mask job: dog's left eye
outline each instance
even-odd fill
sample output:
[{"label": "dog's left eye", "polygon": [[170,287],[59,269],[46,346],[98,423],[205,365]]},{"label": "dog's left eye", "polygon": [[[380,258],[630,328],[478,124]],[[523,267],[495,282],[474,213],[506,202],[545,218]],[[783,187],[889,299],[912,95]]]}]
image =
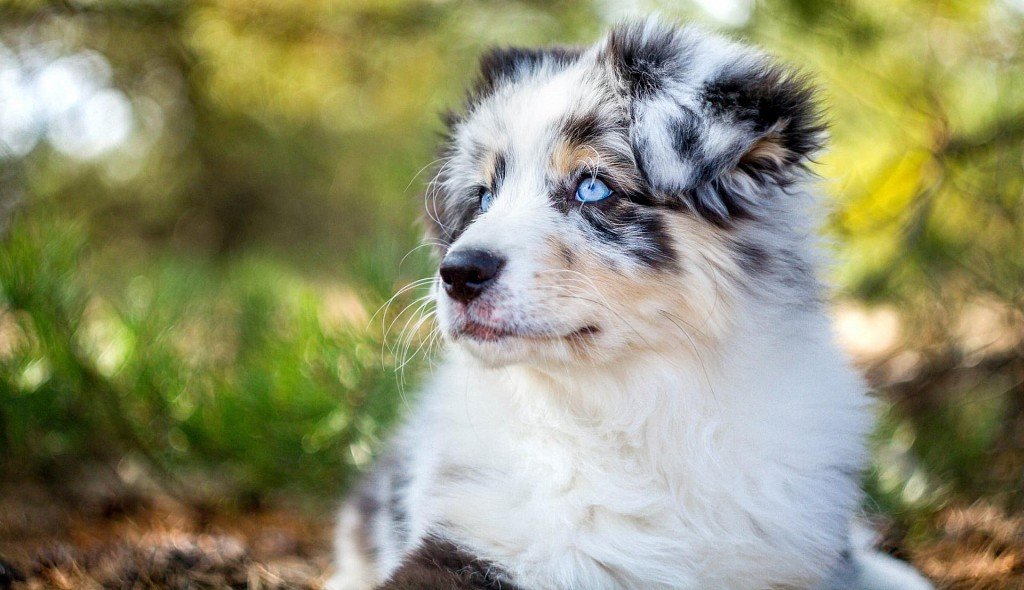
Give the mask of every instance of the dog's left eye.
[{"label": "dog's left eye", "polygon": [[487,212],[491,205],[494,199],[493,191],[485,189],[481,193],[479,199],[479,207],[482,212]]},{"label": "dog's left eye", "polygon": [[581,202],[586,203],[591,203],[605,200],[613,194],[612,190],[603,182],[595,177],[589,177],[582,180],[578,186],[576,192],[576,199]]}]

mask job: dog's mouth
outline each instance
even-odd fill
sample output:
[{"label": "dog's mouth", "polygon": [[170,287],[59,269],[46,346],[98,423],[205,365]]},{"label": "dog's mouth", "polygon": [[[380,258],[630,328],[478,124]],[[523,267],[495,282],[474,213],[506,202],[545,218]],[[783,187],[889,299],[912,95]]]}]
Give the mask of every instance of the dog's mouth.
[{"label": "dog's mouth", "polygon": [[476,341],[485,342],[496,342],[509,339],[519,339],[539,341],[548,341],[567,340],[573,342],[579,342],[595,335],[600,332],[600,327],[593,325],[587,325],[567,333],[526,329],[489,325],[471,320],[467,320],[459,325],[454,331],[455,338],[465,338]]}]

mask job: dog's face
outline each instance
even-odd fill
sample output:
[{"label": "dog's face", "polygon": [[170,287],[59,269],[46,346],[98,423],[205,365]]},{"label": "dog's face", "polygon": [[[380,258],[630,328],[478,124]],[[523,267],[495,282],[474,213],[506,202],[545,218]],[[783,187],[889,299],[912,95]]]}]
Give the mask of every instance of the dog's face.
[{"label": "dog's face", "polygon": [[822,132],[807,87],[757,53],[701,31],[675,28],[653,22],[618,27],[605,39],[589,49],[497,50],[483,58],[481,79],[462,114],[453,117],[443,163],[426,201],[426,214],[442,254],[437,283],[438,318],[446,338],[492,365],[523,362],[546,366],[611,360],[635,350],[687,348],[728,328],[742,284],[754,284],[774,267],[770,228],[786,221],[770,217],[784,211],[787,189],[801,177],[802,164],[820,144]]}]

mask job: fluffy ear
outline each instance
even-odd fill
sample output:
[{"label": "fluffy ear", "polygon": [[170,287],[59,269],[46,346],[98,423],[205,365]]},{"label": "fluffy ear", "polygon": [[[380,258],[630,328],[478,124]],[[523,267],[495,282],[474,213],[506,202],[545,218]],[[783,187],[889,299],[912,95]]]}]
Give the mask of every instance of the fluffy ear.
[{"label": "fluffy ear", "polygon": [[631,142],[638,163],[655,192],[680,197],[684,203],[719,224],[754,212],[760,199],[766,198],[766,184],[784,185],[793,180],[824,142],[825,130],[814,101],[814,91],[803,78],[795,75],[755,51],[700,30],[690,28],[680,29],[653,20],[616,27],[609,36],[605,50],[615,78],[631,103]]},{"label": "fluffy ear", "polygon": [[494,47],[485,52],[480,59],[480,73],[472,95],[477,99],[488,95],[504,84],[517,81],[545,67],[557,67],[566,65],[576,60],[582,54],[580,49],[569,47],[527,48],[513,47]]}]

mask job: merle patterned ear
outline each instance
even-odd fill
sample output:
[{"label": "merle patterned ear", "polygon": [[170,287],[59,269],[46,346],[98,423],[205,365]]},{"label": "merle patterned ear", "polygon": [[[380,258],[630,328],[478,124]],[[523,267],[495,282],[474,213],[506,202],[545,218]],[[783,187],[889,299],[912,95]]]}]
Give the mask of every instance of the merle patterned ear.
[{"label": "merle patterned ear", "polygon": [[679,197],[686,205],[719,224],[752,213],[764,195],[764,184],[784,185],[792,180],[823,143],[825,130],[816,107],[813,90],[802,78],[777,65],[764,55],[706,32],[689,28],[679,29],[654,20],[616,27],[609,36],[605,51],[617,80],[629,97],[632,111],[631,140],[638,164],[656,192]]}]

